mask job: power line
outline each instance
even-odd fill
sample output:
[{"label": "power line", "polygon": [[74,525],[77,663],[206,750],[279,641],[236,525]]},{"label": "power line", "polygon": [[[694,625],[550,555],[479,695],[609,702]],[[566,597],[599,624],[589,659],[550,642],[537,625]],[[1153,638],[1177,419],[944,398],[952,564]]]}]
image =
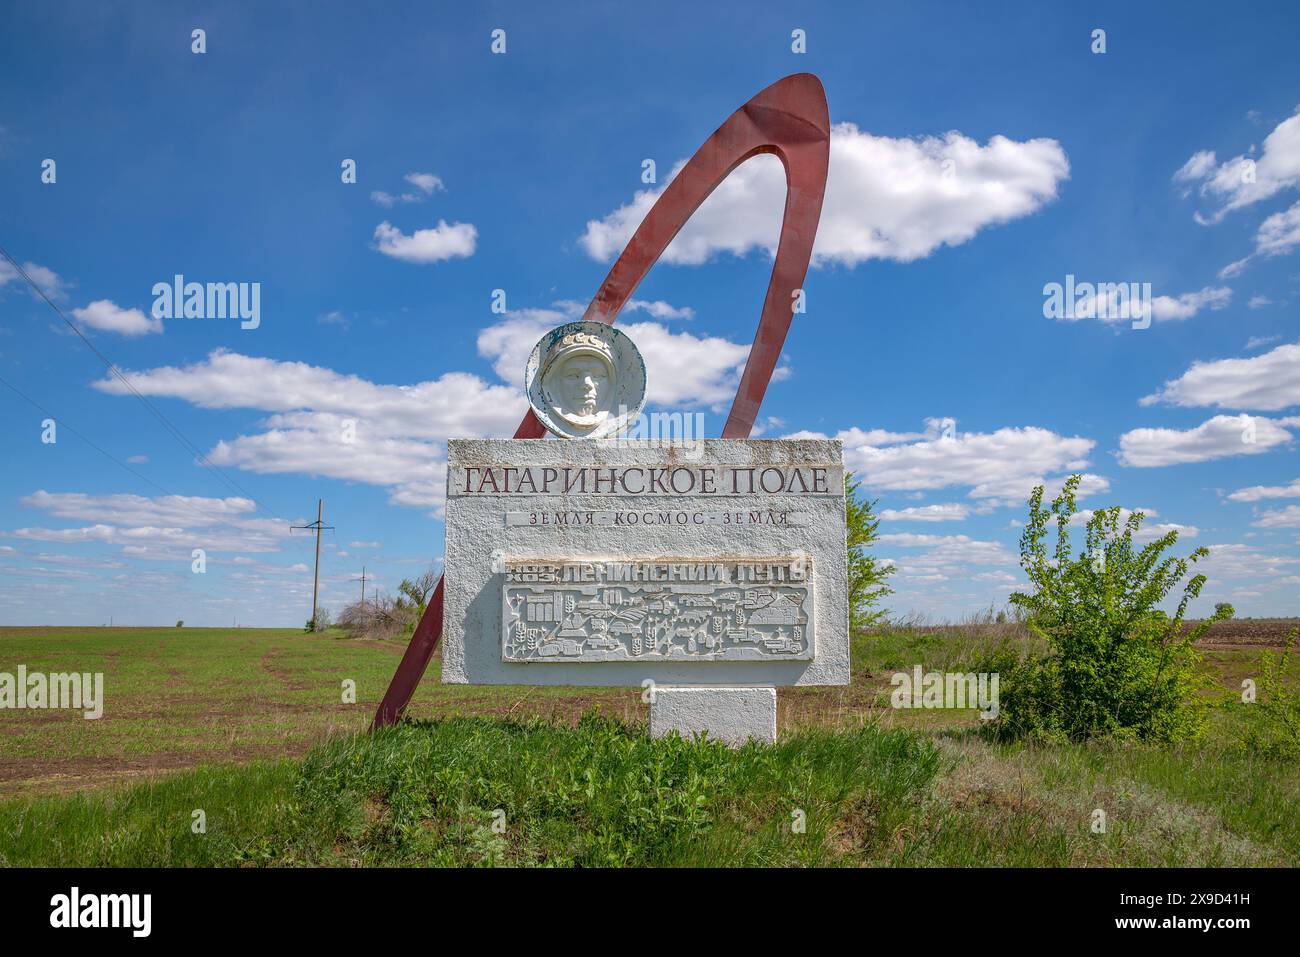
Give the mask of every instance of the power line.
[{"label": "power line", "polygon": [[4,247],[0,245],[0,254],[56,314],[67,325],[122,383],[186,449],[198,459],[199,463],[219,478],[230,489],[253,502],[256,508],[275,518],[285,521],[282,517],[262,504],[209,460],[205,454],[193,443],[146,397],[141,393],[109,358],[95,346],[76,324],[69,319]]}]

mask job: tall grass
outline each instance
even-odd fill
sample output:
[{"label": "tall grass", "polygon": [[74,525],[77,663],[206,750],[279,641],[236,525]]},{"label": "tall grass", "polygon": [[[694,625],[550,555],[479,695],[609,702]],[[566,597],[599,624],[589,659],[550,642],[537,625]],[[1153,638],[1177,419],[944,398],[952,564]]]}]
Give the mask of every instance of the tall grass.
[{"label": "tall grass", "polygon": [[[0,844],[9,865],[180,866],[197,865],[551,865],[568,866],[829,864],[886,846],[923,798],[940,766],[937,747],[919,735],[870,727],[850,732],[808,731],[772,747],[728,748],[718,743],[652,738],[611,719],[592,716],[573,728],[537,721],[518,723],[476,718],[414,723],[322,745],[296,768],[286,764],[195,771],[116,793],[0,804]],[[206,810],[207,832],[192,834],[192,810]]]}]

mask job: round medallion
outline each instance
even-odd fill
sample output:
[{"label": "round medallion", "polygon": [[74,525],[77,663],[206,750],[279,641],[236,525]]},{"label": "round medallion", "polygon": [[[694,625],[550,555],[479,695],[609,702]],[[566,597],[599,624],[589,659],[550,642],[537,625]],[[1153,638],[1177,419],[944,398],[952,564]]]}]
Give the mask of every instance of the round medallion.
[{"label": "round medallion", "polygon": [[534,414],[549,431],[563,438],[610,438],[628,429],[645,404],[646,368],[638,349],[627,335],[609,324],[592,321],[569,322],[547,332],[533,349],[526,366],[525,389]]}]

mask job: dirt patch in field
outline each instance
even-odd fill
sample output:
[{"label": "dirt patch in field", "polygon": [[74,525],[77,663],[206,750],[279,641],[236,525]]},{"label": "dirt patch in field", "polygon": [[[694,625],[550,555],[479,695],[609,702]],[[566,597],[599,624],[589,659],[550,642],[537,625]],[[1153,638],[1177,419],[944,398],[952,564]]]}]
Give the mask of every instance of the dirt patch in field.
[{"label": "dirt patch in field", "polygon": [[0,792],[6,797],[17,797],[68,793],[105,786],[136,782],[196,767],[202,764],[227,763],[241,764],[261,759],[273,760],[302,757],[315,743],[303,741],[276,748],[235,748],[215,756],[210,752],[167,752],[136,756],[106,757],[85,756],[65,759],[44,759],[38,762],[0,759]]},{"label": "dirt patch in field", "polygon": [[1260,647],[1282,647],[1291,631],[1300,626],[1300,619],[1292,618],[1272,619],[1236,619],[1213,623],[1207,632],[1197,643],[1198,648],[1209,650],[1225,650]]}]

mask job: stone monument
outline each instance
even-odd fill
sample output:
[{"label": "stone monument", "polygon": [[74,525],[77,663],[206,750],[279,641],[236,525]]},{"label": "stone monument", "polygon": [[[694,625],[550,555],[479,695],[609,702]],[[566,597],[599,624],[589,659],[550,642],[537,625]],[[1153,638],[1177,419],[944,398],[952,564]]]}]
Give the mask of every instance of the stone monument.
[{"label": "stone monument", "polygon": [[[803,289],[824,197],[829,157],[830,124],[824,90],[815,75],[787,75],[745,102],[710,136],[661,193],[606,276],[581,320],[548,332],[528,360],[525,386],[531,406],[512,439],[449,441],[445,569],[371,725],[380,728],[400,718],[445,631],[444,680],[458,682],[641,686],[649,691],[651,733],[705,731],[733,743],[775,739],[777,685],[847,684],[849,677],[842,449],[832,441],[756,441],[748,439],[796,310],[804,312]],[[638,418],[645,394],[645,368],[633,343],[611,326],[640,283],[688,219],[735,167],[762,152],[779,157],[788,186],[782,226],[758,328],[721,439],[691,443],[689,447],[620,438]]]},{"label": "stone monument", "polygon": [[603,323],[581,322],[562,325],[542,338],[529,359],[525,380],[535,416],[565,442],[540,439],[462,439],[449,442],[446,522],[443,681],[457,683],[631,686],[647,689],[651,734],[703,732],[732,744],[776,740],[776,686],[848,684],[849,676],[845,504],[841,444],[833,440],[631,440],[620,438],[644,403],[645,367],[629,337]]}]

